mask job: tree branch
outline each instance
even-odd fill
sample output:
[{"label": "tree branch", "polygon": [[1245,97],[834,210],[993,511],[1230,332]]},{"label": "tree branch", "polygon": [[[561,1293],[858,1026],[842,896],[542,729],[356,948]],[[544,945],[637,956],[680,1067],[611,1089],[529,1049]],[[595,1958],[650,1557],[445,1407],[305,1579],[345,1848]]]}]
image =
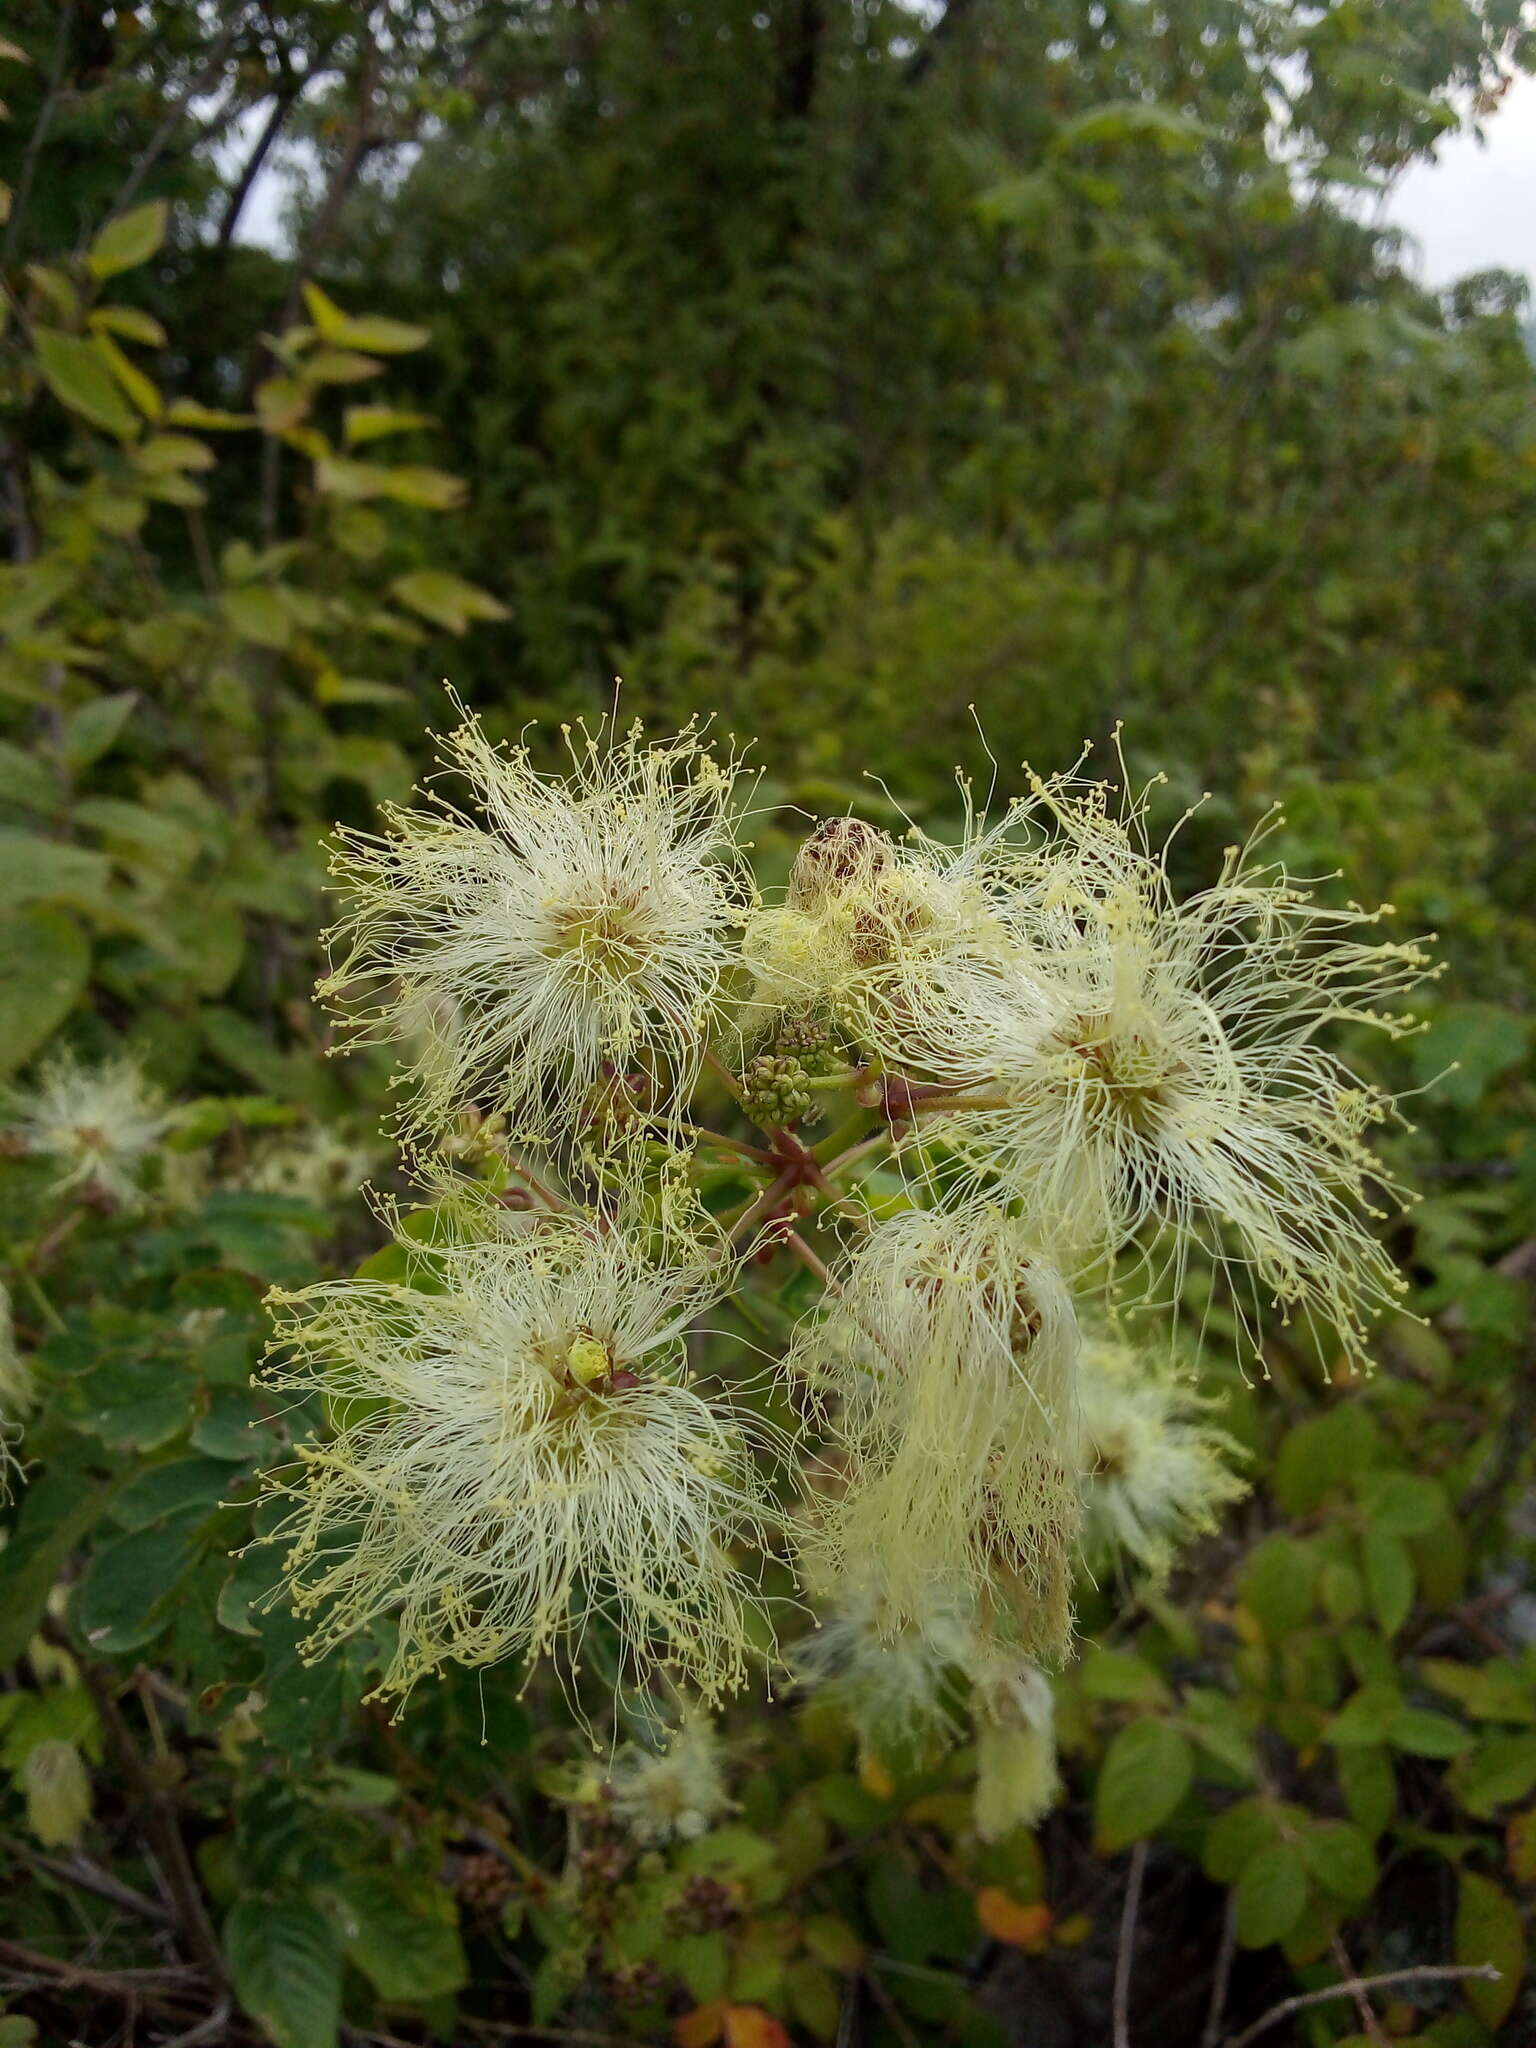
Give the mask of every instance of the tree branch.
[{"label": "tree branch", "polygon": [[1228,2037],[1224,2048],[1246,2048],[1276,2024],[1301,2010],[1342,1997],[1356,1997],[1369,1992],[1412,1982],[1476,1979],[1498,1982],[1502,1973],[1491,1963],[1473,1966],[1431,1965],[1412,1967],[1363,1978],[1353,1978],[1319,1990],[1295,1995],[1275,2005],[1256,2022],[1238,2035]]}]

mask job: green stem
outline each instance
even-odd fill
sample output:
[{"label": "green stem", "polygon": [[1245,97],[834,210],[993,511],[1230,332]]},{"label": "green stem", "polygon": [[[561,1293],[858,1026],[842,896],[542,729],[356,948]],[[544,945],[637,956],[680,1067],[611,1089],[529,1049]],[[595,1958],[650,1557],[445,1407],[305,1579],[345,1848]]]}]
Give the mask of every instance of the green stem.
[{"label": "green stem", "polygon": [[882,1120],[878,1110],[860,1105],[848,1118],[812,1149],[812,1155],[820,1166],[825,1167],[868,1135]]}]

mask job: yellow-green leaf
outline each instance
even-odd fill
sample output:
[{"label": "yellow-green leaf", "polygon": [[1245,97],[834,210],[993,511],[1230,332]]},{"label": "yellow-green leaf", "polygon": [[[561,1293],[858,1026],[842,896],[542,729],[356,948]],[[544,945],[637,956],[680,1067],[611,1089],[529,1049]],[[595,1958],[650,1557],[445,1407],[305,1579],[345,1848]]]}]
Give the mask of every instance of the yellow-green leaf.
[{"label": "yellow-green leaf", "polygon": [[168,208],[165,200],[154,200],[137,207],[107,223],[92,243],[87,259],[88,268],[97,279],[105,279],[140,265],[150,259],[163,244],[168,224]]},{"label": "yellow-green leaf", "polygon": [[361,405],[346,408],[344,415],[345,440],[351,446],[400,432],[432,424],[429,416],[418,412],[397,409],[382,405]]},{"label": "yellow-green leaf", "polygon": [[378,489],[382,494],[399,502],[435,510],[451,510],[463,505],[469,488],[463,479],[430,467],[407,465],[382,470]]},{"label": "yellow-green leaf", "polygon": [[1525,1944],[1523,1922],[1519,1908],[1497,1884],[1465,1868],[1460,1875],[1455,1934],[1455,1960],[1464,1965],[1491,1964],[1501,1972],[1498,1980],[1464,1979],[1463,1992],[1474,2013],[1491,2032],[1498,2029],[1513,2008],[1525,1970]]},{"label": "yellow-green leaf", "polygon": [[153,317],[137,308],[118,306],[104,306],[93,309],[87,322],[95,331],[115,334],[126,340],[149,346],[163,346],[167,339],[164,328]]},{"label": "yellow-green leaf", "polygon": [[207,444],[191,436],[177,433],[156,433],[134,453],[136,467],[151,473],[184,470],[208,470],[214,467],[216,458]]},{"label": "yellow-green leaf", "polygon": [[310,410],[312,395],[297,378],[279,376],[265,380],[255,391],[255,401],[260,423],[266,431],[279,431],[297,425]]},{"label": "yellow-green leaf", "polygon": [[206,430],[226,430],[252,427],[256,422],[253,416],[217,408],[210,408],[192,399],[182,398],[172,402],[165,415],[167,424],[200,428]]},{"label": "yellow-green leaf", "polygon": [[231,623],[240,638],[279,651],[287,647],[292,637],[293,625],[292,619],[273,591],[265,586],[253,584],[225,592],[225,608]]},{"label": "yellow-green leaf", "polygon": [[45,328],[35,329],[35,345],[42,374],[52,392],[70,410],[121,439],[130,439],[137,432],[138,421],[121,396],[97,339],[85,339]]},{"label": "yellow-green leaf", "polygon": [[124,353],[109,335],[99,333],[94,340],[116,381],[140,413],[148,420],[157,420],[161,412],[163,402],[156,386]]},{"label": "yellow-green leaf", "polygon": [[369,356],[355,351],[331,348],[325,348],[305,360],[300,367],[300,373],[305,380],[314,383],[342,383],[363,381],[382,374],[382,365]]},{"label": "yellow-green leaf", "polygon": [[496,621],[509,617],[508,608],[483,589],[446,571],[420,570],[397,577],[390,587],[393,595],[404,605],[456,635],[462,634],[470,622],[477,620]]}]

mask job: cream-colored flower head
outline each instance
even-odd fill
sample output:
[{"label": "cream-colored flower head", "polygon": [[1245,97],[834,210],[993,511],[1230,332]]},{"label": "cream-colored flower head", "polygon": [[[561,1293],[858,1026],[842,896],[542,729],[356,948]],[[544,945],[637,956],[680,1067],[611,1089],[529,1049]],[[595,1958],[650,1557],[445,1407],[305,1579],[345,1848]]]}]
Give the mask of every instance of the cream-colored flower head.
[{"label": "cream-colored flower head", "polygon": [[137,1063],[127,1056],[87,1067],[67,1052],[45,1064],[33,1089],[12,1097],[11,1130],[29,1151],[51,1157],[60,1168],[55,1191],[91,1184],[128,1209],[143,1200],[138,1178],[143,1161],[174,1121],[159,1092],[147,1083]]},{"label": "cream-colored flower head", "polygon": [[687,1714],[661,1753],[633,1746],[620,1754],[610,1778],[615,1815],[638,1841],[649,1844],[697,1838],[734,1808],[725,1780],[723,1753],[712,1722],[701,1713]]},{"label": "cream-colored flower head", "polygon": [[550,777],[535,770],[526,747],[495,747],[470,716],[440,743],[441,762],[469,786],[469,810],[433,793],[433,809],[385,808],[383,836],[342,830],[331,863],[347,905],[330,938],[332,968],[319,987],[354,1024],[353,1043],[404,1043],[405,1123],[411,1130],[440,1133],[471,1105],[508,1117],[515,1136],[571,1132],[584,1098],[608,1069],[645,1065],[662,1095],[685,1094],[712,1022],[750,890],[733,838],[733,767],[720,762],[691,729],[664,744],[645,746],[636,727],[623,739],[566,728],[570,774]]},{"label": "cream-colored flower head", "polygon": [[826,1015],[871,1053],[882,1050],[881,1020],[891,1003],[891,989],[914,977],[923,984],[947,962],[1008,957],[1012,944],[993,898],[1001,828],[986,831],[969,816],[963,842],[952,848],[912,830],[902,842],[856,818],[827,819],[804,841],[793,867],[784,903],[760,908],[747,924],[742,955],[756,977],[754,1008],[759,1014]]},{"label": "cream-colored flower head", "polygon": [[760,1551],[774,1516],[751,1425],[689,1383],[683,1338],[691,1318],[730,1284],[730,1270],[684,1247],[685,1263],[660,1263],[624,1229],[552,1217],[483,1242],[407,1247],[429,1261],[436,1292],[371,1281],[329,1283],[273,1299],[280,1330],[267,1375],[274,1386],[370,1404],[327,1442],[305,1448],[289,1490],[297,1505],[276,1538],[288,1545],[284,1571],[295,1606],[318,1617],[306,1650],[315,1657],[390,1613],[398,1616],[397,1642],[379,1689],[398,1694],[450,1659],[472,1665],[557,1652],[567,1673],[578,1669],[584,1640],[601,1623],[613,1642],[591,1648],[626,1683],[666,1668],[711,1700],[744,1682],[755,1586],[727,1557],[732,1543]]},{"label": "cream-colored flower head", "polygon": [[840,1490],[827,1493],[801,1533],[801,1545],[821,1574],[864,1585],[892,1612],[920,1615],[951,1588],[964,1588],[984,1628],[1033,1656],[1060,1656],[1070,1640],[1069,1557],[1077,1526],[1075,1395],[1076,1321],[1067,1289],[1023,1222],[979,1203],[957,1211],[910,1209],[877,1226],[840,1267],[826,1311],[797,1334],[785,1362],[828,1406],[841,1465]]},{"label": "cream-colored flower head", "polygon": [[972,1703],[977,1752],[977,1778],[974,1799],[975,1832],[985,1842],[997,1842],[1017,1828],[1035,1825],[1052,1803],[1059,1789],[1052,1690],[1045,1674],[1032,1664],[991,1663],[974,1673]]},{"label": "cream-colored flower head", "polygon": [[257,1191],[295,1197],[322,1211],[357,1195],[379,1163],[379,1148],[351,1141],[321,1124],[297,1134],[276,1136],[259,1146],[242,1178],[243,1185]]},{"label": "cream-colored flower head", "polygon": [[1218,883],[1182,904],[1174,898],[1165,855],[1148,849],[1142,804],[1111,817],[1103,784],[1037,781],[1034,811],[1055,829],[1016,859],[1009,921],[1026,952],[1008,973],[958,974],[895,1034],[897,1058],[960,1099],[920,1124],[919,1139],[941,1139],[969,1161],[981,1182],[1019,1192],[1064,1245],[1086,1260],[1135,1242],[1145,1285],[1179,1284],[1190,1247],[1199,1244],[1230,1273],[1239,1312],[1255,1328],[1264,1296],[1338,1330],[1348,1355],[1362,1356],[1370,1314],[1402,1293],[1402,1283],[1366,1220],[1385,1175],[1364,1136],[1392,1107],[1317,1039],[1326,1026],[1363,1023],[1396,1034],[1409,1027],[1381,1006],[1423,977],[1428,963],[1418,947],[1361,940],[1382,913],[1326,907],[1247,847],[1230,851]]},{"label": "cream-colored flower head", "polygon": [[1201,1419],[1209,1406],[1179,1374],[1171,1360],[1138,1350],[1115,1332],[1091,1327],[1085,1335],[1078,1382],[1085,1520],[1084,1551],[1090,1564],[1122,1552],[1155,1577],[1164,1576],[1180,1546],[1217,1527],[1220,1511],[1249,1490],[1233,1466],[1244,1454],[1232,1437]]}]

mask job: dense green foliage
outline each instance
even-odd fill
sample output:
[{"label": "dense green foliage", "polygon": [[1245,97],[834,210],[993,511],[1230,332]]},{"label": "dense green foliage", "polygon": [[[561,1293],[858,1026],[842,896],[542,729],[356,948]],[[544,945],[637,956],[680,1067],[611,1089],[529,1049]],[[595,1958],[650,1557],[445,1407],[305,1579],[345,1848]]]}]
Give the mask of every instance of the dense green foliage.
[{"label": "dense green foliage", "polygon": [[[134,1206],[7,1147],[0,1159],[0,1269],[35,1386],[0,1558],[1,2039],[492,2042],[529,2022],[591,2040],[1106,2043],[1117,1954],[1129,1965],[1130,2042],[1234,2041],[1283,1998],[1358,1974],[1492,1962],[1500,1978],[1419,1978],[1280,2018],[1264,2039],[1521,2043],[1536,2031],[1524,1960],[1536,1890],[1536,1667],[1529,1579],[1536,1151],[1529,1142],[1536,742],[1536,386],[1509,277],[1420,292],[1357,204],[1530,56],[1514,3],[957,0],[936,21],[869,0],[144,7],[14,3],[0,41],[0,523],[0,1072],[22,1088],[62,1045],[93,1062],[128,1051],[182,1109]],[[1179,843],[1192,881],[1278,796],[1287,855],[1440,937],[1426,1034],[1375,1058],[1384,1085],[1427,1089],[1391,1161],[1427,1198],[1388,1230],[1413,1290],[1364,1381],[1280,1331],[1252,1389],[1229,1357],[1219,1289],[1207,1313],[1203,1378],[1252,1460],[1253,1497],[1170,1585],[1081,1586],[1082,1662],[1057,1685],[1067,1791],[1042,1828],[986,1845],[973,1829],[974,1758],[862,1759],[835,1713],[787,1694],[733,1710],[731,1822],[669,1849],[626,1837],[555,1684],[502,1667],[423,1688],[397,1725],[368,1700],[370,1644],[305,1668],[262,1552],[259,1476],[325,1420],[254,1396],[265,1290],[355,1268],[381,1238],[357,1186],[384,1165],[382,1066],[331,1063],[308,994],[323,911],[319,833],[409,789],[446,673],[496,732],[608,704],[614,674],[647,719],[716,709],[766,763],[763,876],[781,875],[802,809],[948,817],[953,763],[1029,758],[1054,766],[1124,719],[1132,762],[1169,770],[1171,813],[1213,788]],[[311,184],[280,257],[236,239],[248,163],[298,137]],[[753,1340],[781,1342],[806,1290],[782,1259],[757,1271]]]}]

